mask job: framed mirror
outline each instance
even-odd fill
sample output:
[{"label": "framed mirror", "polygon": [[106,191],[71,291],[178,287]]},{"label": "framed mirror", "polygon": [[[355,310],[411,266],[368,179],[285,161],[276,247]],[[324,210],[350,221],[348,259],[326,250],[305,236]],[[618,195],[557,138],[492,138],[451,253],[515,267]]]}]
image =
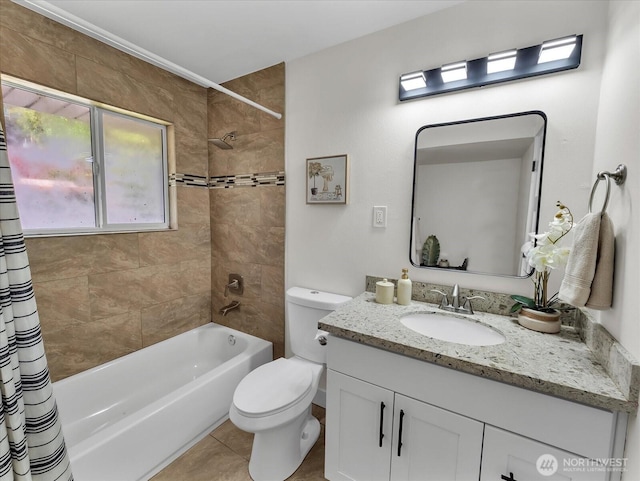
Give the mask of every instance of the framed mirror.
[{"label": "framed mirror", "polygon": [[531,240],[529,233],[537,232],[547,116],[541,111],[530,111],[500,116],[423,126],[416,133],[412,210],[410,260],[414,266],[438,269],[455,269],[460,271],[502,276],[526,277],[532,273],[522,255],[522,245]]}]

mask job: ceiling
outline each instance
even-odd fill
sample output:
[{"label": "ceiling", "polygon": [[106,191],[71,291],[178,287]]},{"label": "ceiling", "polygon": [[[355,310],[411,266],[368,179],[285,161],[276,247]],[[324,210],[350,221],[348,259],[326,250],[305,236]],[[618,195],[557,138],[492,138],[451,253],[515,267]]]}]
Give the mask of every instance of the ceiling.
[{"label": "ceiling", "polygon": [[80,18],[85,27],[87,22],[109,34],[145,50],[215,83],[221,83],[282,62],[287,62],[341,43],[462,3],[463,0],[131,0],[47,0],[13,0],[32,9],[30,4],[55,10],[62,18]]}]

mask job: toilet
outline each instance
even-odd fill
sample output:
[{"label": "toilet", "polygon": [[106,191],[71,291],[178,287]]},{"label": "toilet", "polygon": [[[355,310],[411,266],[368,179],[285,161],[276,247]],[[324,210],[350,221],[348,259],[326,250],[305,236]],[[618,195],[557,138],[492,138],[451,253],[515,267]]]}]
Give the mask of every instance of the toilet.
[{"label": "toilet", "polygon": [[350,297],[292,286],[286,293],[286,304],[290,345],[294,356],[290,358],[280,358],[257,368],[244,377],[235,390],[229,414],[231,421],[242,430],[255,433],[249,467],[249,473],[254,481],[272,481],[285,480],[298,468],[319,437],[320,423],[311,413],[311,404],[316,394],[326,359],[326,347],[320,344],[318,337],[323,332],[318,330],[318,321],[342,304],[349,301]]}]

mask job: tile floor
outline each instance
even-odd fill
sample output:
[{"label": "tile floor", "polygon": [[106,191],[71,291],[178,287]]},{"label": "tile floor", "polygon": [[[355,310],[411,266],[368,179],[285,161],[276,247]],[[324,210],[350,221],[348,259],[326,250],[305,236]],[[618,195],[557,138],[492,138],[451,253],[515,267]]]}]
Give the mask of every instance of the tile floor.
[{"label": "tile floor", "polygon": [[[155,476],[150,481],[251,481],[248,470],[248,466],[254,434],[244,432],[235,427],[230,421],[227,421]],[[313,405],[313,414],[320,420],[321,426],[320,437],[299,468],[288,480],[293,481],[324,481],[324,433],[325,413],[324,409]]]}]

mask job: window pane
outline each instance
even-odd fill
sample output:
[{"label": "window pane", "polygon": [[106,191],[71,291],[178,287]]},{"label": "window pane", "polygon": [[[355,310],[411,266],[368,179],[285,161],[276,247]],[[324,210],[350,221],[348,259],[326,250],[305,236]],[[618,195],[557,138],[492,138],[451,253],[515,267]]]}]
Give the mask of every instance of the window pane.
[{"label": "window pane", "polygon": [[95,217],[90,126],[90,111],[88,107],[49,97],[8,85],[2,87],[9,158],[23,229],[62,229],[95,227]]},{"label": "window pane", "polygon": [[163,148],[163,127],[113,114],[103,111],[103,121],[105,164],[105,184],[107,212],[106,217],[108,224],[122,224],[165,223],[165,197],[164,188],[165,182]]}]

